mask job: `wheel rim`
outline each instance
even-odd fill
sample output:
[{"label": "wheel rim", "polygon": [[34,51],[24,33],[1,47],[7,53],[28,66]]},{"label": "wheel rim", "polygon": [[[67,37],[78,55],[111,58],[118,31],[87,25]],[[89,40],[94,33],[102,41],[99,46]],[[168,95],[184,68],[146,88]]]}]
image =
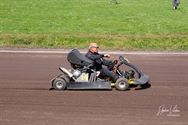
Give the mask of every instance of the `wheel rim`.
[{"label": "wheel rim", "polygon": [[56,87],[60,89],[63,87],[63,83],[60,81],[59,80],[56,84]]},{"label": "wheel rim", "polygon": [[125,88],[126,87],[126,83],[122,81],[119,83],[119,87],[121,88]]}]

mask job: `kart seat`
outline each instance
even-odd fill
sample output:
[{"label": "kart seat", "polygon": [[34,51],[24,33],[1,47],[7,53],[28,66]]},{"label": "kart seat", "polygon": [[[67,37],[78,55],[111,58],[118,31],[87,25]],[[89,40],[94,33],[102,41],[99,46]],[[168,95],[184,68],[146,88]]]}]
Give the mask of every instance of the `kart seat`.
[{"label": "kart seat", "polygon": [[67,59],[71,64],[72,65],[84,66],[88,66],[94,63],[93,62],[93,61],[89,59],[82,54],[76,49],[73,49],[72,51],[68,53]]}]

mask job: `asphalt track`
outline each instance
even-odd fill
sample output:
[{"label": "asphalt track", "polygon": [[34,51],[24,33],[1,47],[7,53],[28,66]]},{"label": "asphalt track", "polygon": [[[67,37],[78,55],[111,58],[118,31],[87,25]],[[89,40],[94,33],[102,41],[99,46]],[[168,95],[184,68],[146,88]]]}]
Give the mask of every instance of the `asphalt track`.
[{"label": "asphalt track", "polygon": [[[66,60],[66,54],[60,53],[39,53],[31,52],[33,53],[21,52],[10,52],[0,52],[0,125],[188,125],[188,54],[126,54],[130,61],[137,65],[141,69],[151,77],[151,87],[144,89],[131,88],[129,91],[118,91],[114,89],[111,91],[49,91],[50,85],[50,80],[54,77],[59,74],[58,67],[63,66],[69,68],[70,66]],[[112,59],[118,58],[118,55],[113,55]]]}]

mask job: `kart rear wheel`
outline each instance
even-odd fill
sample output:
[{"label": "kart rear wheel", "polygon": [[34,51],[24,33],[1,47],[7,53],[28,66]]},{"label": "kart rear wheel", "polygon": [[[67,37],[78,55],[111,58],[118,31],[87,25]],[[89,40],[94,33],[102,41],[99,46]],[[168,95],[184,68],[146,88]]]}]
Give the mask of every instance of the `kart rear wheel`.
[{"label": "kart rear wheel", "polygon": [[124,91],[128,89],[129,87],[128,80],[125,78],[121,78],[117,79],[117,80],[115,84],[116,89],[122,91]]},{"label": "kart rear wheel", "polygon": [[52,85],[55,90],[65,90],[67,85],[66,81],[63,79],[59,78],[55,78],[52,82]]}]

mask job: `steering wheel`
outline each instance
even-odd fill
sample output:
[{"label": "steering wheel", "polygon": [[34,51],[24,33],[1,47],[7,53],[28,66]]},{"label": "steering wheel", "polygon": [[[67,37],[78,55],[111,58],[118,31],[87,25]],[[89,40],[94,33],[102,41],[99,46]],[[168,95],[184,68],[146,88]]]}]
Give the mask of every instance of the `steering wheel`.
[{"label": "steering wheel", "polygon": [[119,56],[119,60],[122,62],[125,60],[123,56]]},{"label": "steering wheel", "polygon": [[124,56],[119,56],[119,60],[122,62],[130,63],[129,62],[129,60],[128,59],[123,57]]},{"label": "steering wheel", "polygon": [[117,72],[121,71],[120,66],[125,64],[129,64],[129,63],[128,59],[124,58],[123,56],[119,56],[119,64],[118,62],[115,66],[116,73]]}]

